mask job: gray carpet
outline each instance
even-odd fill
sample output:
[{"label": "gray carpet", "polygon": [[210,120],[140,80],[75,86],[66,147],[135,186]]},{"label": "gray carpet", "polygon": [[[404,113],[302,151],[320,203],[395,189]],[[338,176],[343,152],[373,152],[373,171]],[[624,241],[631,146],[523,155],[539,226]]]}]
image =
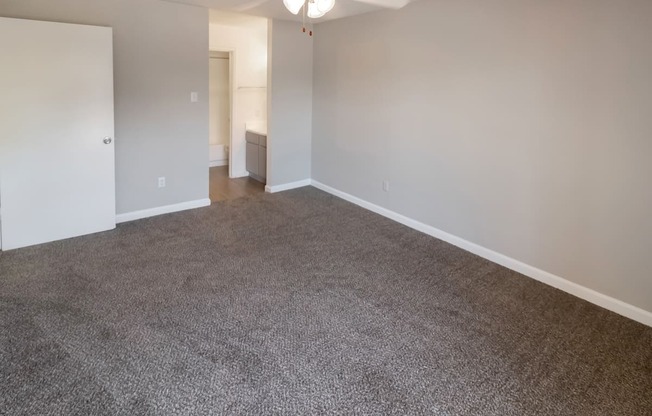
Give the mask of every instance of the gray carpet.
[{"label": "gray carpet", "polygon": [[109,232],[0,254],[0,415],[297,415],[334,414],[405,415],[652,415],[652,329],[614,314],[340,200],[310,187],[274,195],[265,194],[216,204],[208,208],[126,223]]}]

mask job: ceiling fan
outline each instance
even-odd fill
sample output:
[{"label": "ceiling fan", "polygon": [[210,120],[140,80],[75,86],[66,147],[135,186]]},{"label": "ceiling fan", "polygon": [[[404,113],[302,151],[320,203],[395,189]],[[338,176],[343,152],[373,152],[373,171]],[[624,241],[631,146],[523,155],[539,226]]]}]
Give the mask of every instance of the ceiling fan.
[{"label": "ceiling fan", "polygon": [[[317,19],[322,17],[331,10],[333,9],[336,0],[283,0],[283,3],[289,12],[296,15],[300,12],[303,12],[303,32],[306,33],[306,25],[305,23],[306,17],[310,19]],[[372,5],[378,7],[390,8],[395,9],[399,9],[405,6],[413,0],[353,0],[351,1]],[[313,33],[311,29],[308,33],[311,37]]]},{"label": "ceiling fan", "polygon": [[243,13],[268,18],[284,20],[303,20],[305,24],[324,16],[323,20],[331,20],[368,12],[384,8],[389,9],[400,9],[416,0],[159,0],[166,2],[184,4],[229,12]]},{"label": "ceiling fan", "polygon": [[[302,9],[308,18],[315,19],[322,17],[332,9],[335,4],[335,0],[283,0],[284,5],[292,14],[297,15]],[[412,0],[352,0],[362,3],[369,4],[375,6],[395,9],[399,9],[408,4]]]}]

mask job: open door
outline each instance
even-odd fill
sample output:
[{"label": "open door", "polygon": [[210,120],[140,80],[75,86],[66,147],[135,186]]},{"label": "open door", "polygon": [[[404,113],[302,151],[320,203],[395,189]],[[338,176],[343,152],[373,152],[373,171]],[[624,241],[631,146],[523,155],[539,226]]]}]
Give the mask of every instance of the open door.
[{"label": "open door", "polygon": [[107,230],[115,228],[115,176],[114,155],[112,28],[0,18],[0,156],[0,213],[2,250],[27,246]]}]

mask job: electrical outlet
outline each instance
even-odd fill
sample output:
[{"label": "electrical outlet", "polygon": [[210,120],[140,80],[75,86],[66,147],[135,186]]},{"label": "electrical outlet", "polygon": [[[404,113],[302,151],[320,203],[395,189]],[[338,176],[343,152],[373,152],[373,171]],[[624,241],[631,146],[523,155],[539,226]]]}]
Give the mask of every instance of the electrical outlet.
[{"label": "electrical outlet", "polygon": [[163,188],[166,187],[166,178],[164,177],[159,177],[158,180],[158,186],[159,188]]},{"label": "electrical outlet", "polygon": [[191,102],[194,103],[198,102],[198,93],[196,92],[191,92]]},{"label": "electrical outlet", "polygon": [[390,186],[390,184],[388,180],[384,180],[382,185],[383,189],[385,192],[389,192]]}]

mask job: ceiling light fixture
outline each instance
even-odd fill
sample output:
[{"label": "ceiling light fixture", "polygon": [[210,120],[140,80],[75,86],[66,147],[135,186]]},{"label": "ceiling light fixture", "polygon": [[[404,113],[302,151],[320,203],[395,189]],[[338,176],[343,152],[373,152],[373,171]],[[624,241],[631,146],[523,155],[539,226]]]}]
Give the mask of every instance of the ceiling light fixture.
[{"label": "ceiling light fixture", "polygon": [[301,9],[304,6],[305,0],[283,0],[283,2],[285,6],[292,14],[296,15]]},{"label": "ceiling light fixture", "polygon": [[[296,15],[301,11],[303,11],[304,25],[303,32],[306,32],[305,23],[305,18],[316,19],[323,17],[327,13],[334,7],[335,0],[283,0],[284,5],[291,13]],[[312,30],[308,33],[312,36]]]}]

